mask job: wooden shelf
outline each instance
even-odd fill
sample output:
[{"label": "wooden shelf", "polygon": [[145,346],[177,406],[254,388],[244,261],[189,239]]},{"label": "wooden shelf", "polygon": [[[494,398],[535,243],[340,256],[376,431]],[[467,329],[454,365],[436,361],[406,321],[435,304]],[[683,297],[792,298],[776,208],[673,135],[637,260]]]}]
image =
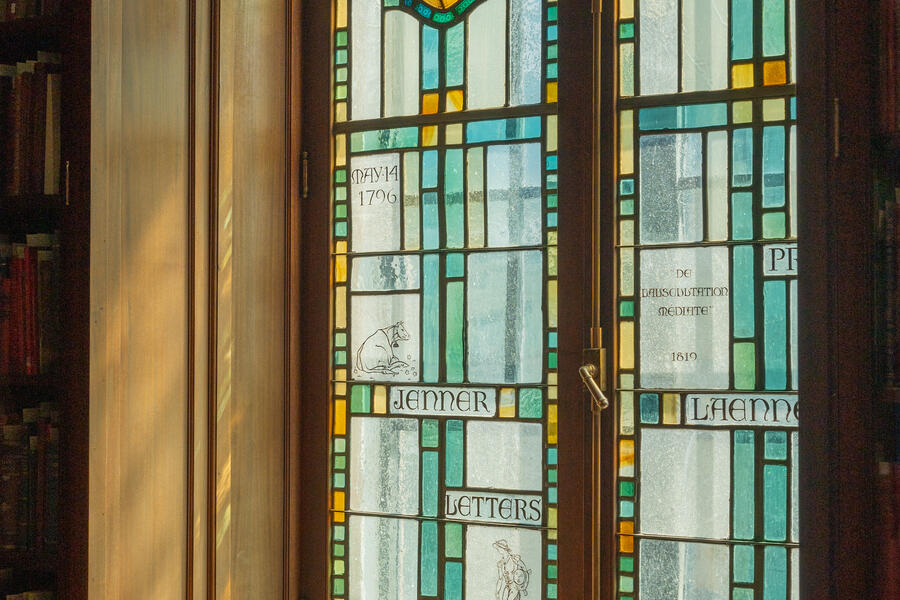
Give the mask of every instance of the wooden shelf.
[{"label": "wooden shelf", "polygon": [[57,552],[49,551],[18,551],[0,550],[0,568],[11,568],[20,571],[38,573],[53,573],[57,570],[58,556]]}]

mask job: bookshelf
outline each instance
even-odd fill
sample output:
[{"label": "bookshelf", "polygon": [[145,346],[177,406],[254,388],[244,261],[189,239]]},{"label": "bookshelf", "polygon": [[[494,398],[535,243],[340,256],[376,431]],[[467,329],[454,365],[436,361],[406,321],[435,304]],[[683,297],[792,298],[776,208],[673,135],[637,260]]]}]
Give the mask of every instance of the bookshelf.
[{"label": "bookshelf", "polygon": [[[29,515],[27,544],[13,548],[0,548],[0,598],[48,598],[37,594],[21,596],[23,592],[52,591],[53,597],[79,600],[87,597],[88,407],[90,184],[90,0],[69,0],[58,4],[55,14],[39,14],[41,7],[54,4],[53,0],[19,0],[19,6],[36,7],[34,15],[11,20],[0,17],[0,66],[36,59],[41,51],[60,56],[58,162],[45,166],[45,173],[58,172],[58,186],[50,191],[44,186],[25,186],[13,191],[0,182],[0,235],[13,242],[22,242],[28,234],[56,232],[55,299],[60,335],[56,336],[55,357],[47,366],[26,372],[9,368],[0,373],[0,417],[43,405],[57,408],[58,431],[57,530],[55,543],[46,543],[36,532],[33,507]],[[0,133],[9,127],[5,109],[0,105]],[[7,7],[11,0],[0,0],[0,11]],[[9,171],[10,164],[0,164],[0,172]],[[0,152],[0,160],[10,160],[6,152]]]}]

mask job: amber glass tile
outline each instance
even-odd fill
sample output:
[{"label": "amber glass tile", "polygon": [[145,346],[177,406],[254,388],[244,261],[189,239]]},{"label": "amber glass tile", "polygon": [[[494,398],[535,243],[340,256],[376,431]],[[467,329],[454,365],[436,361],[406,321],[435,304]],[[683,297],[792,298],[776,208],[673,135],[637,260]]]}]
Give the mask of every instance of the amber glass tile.
[{"label": "amber glass tile", "polygon": [[464,104],[464,94],[463,90],[455,89],[457,90],[451,90],[447,92],[446,111],[451,112],[462,111]]},{"label": "amber glass tile", "polygon": [[435,93],[429,93],[422,96],[422,114],[434,114],[438,112],[439,100],[439,94]]},{"label": "amber glass tile", "polygon": [[549,82],[546,84],[547,102],[549,103],[553,103],[557,102],[557,82]]},{"label": "amber glass tile", "polygon": [[785,84],[787,79],[785,60],[778,60],[776,61],[768,61],[763,64],[763,80],[764,85],[776,85]]},{"label": "amber glass tile", "polygon": [[422,144],[425,146],[433,146],[437,145],[437,126],[431,125],[433,126],[426,126],[422,127]]}]

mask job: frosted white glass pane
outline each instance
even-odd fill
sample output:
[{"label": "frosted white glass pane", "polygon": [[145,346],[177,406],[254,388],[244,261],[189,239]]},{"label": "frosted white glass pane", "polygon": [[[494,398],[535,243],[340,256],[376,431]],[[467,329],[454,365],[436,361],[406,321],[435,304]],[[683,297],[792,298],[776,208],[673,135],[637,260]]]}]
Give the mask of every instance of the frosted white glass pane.
[{"label": "frosted white glass pane", "polygon": [[727,74],[728,56],[728,0],[682,0],[682,91],[695,91],[727,88],[728,82]]},{"label": "frosted white glass pane", "polygon": [[468,421],[466,428],[466,451],[467,483],[468,487],[479,487],[514,490],[542,490],[542,475],[543,427],[539,424],[531,423],[476,421]]},{"label": "frosted white glass pane", "polygon": [[[465,564],[466,600],[482,600],[542,598],[541,591],[542,552],[541,533],[537,531],[508,527],[468,526],[466,530]],[[514,586],[507,579],[518,582],[519,586]]]},{"label": "frosted white glass pane", "polygon": [[795,542],[799,542],[799,452],[798,443],[799,439],[798,432],[792,432],[791,435],[791,541]]},{"label": "frosted white glass pane", "polygon": [[647,249],[640,252],[640,387],[655,389],[726,389],[729,384],[730,354],[730,322],[729,255],[726,247]]},{"label": "frosted white glass pane", "polygon": [[791,600],[800,600],[799,569],[800,569],[799,556],[799,549],[794,548],[790,550],[791,570]]},{"label": "frosted white glass pane", "polygon": [[419,511],[419,425],[417,419],[354,417],[351,421],[350,452],[350,506],[352,510],[369,512],[416,515]]},{"label": "frosted white glass pane", "polygon": [[380,117],[381,78],[381,0],[351,0],[351,99],[351,119],[367,119]]},{"label": "frosted white glass pane", "polygon": [[354,258],[351,264],[351,291],[389,291],[418,289],[420,277],[419,264],[419,258],[415,256],[384,255]]},{"label": "frosted white glass pane", "polygon": [[620,95],[624,97],[629,97],[634,95],[634,51],[635,45],[632,43],[626,43],[619,46],[620,55],[619,76]]},{"label": "frosted white glass pane", "polygon": [[642,533],[721,539],[728,538],[730,527],[731,461],[729,431],[654,429],[644,428],[642,432],[639,454],[640,466],[640,527]]},{"label": "frosted white glass pane", "polygon": [[487,156],[488,215],[488,246],[493,247],[540,244],[542,240],[541,171],[541,156],[540,143],[496,146],[489,146]]},{"label": "frosted white glass pane", "polygon": [[540,103],[541,98],[541,53],[542,41],[541,18],[541,0],[510,0],[509,85],[509,105],[515,105]]},{"label": "frosted white glass pane", "polygon": [[400,155],[396,153],[352,157],[350,164],[350,193],[351,249],[356,252],[383,251],[400,250],[401,194],[399,172]]},{"label": "frosted white glass pane", "polygon": [[467,315],[467,340],[468,344],[467,363],[470,382],[482,383],[536,383],[542,380],[542,360],[543,354],[542,335],[543,319],[542,298],[543,264],[542,253],[538,251],[521,251],[517,252],[492,252],[471,254],[468,258]]},{"label": "frosted white glass pane", "polygon": [[723,545],[691,543],[657,540],[641,540],[640,545],[639,572],[640,600],[724,600],[729,598],[729,548]]},{"label": "frosted white glass pane", "polygon": [[384,116],[389,116],[419,114],[419,59],[420,55],[419,40],[420,26],[419,21],[412,16],[402,11],[388,11],[384,18]]},{"label": "frosted white glass pane", "polygon": [[620,295],[627,296],[633,295],[634,291],[634,250],[630,248],[622,248],[620,252]]},{"label": "frosted white glass pane", "polygon": [[796,46],[796,0],[790,0],[789,7],[789,13],[788,17],[789,21],[790,37],[790,82],[797,82],[796,71],[796,59],[797,55]]},{"label": "frosted white glass pane", "polygon": [[702,147],[701,134],[646,135],[640,139],[640,192],[639,196],[640,240],[644,244],[698,241],[703,240]]},{"label": "frosted white glass pane", "polygon": [[645,95],[665,93],[673,93],[678,91],[678,52],[674,51],[678,46],[678,0],[642,0],[639,5],[640,72],[640,94]]},{"label": "frosted white glass pane", "polygon": [[728,190],[729,180],[728,141],[727,132],[721,131],[716,131],[708,133],[706,154],[707,158],[707,204],[708,222],[707,226],[709,239],[715,241],[726,240],[728,236]]},{"label": "frosted white glass pane", "polygon": [[418,524],[415,520],[352,516],[349,520],[349,538],[353,542],[347,545],[349,550],[348,579],[348,591],[350,600],[409,600],[417,597],[418,579]]},{"label": "frosted white glass pane", "polygon": [[417,381],[419,377],[420,321],[419,313],[420,299],[419,294],[390,294],[374,296],[351,296],[351,356],[352,378],[356,380]]},{"label": "frosted white glass pane", "polygon": [[505,104],[506,60],[506,7],[505,0],[489,0],[472,11],[468,21],[467,34],[467,107],[471,109],[477,108],[500,107]]},{"label": "frosted white glass pane", "polygon": [[484,201],[484,148],[470,148],[467,153],[467,177],[466,182],[468,211],[467,209],[468,227],[468,239],[470,248],[479,248],[485,246],[484,219],[485,206]]}]

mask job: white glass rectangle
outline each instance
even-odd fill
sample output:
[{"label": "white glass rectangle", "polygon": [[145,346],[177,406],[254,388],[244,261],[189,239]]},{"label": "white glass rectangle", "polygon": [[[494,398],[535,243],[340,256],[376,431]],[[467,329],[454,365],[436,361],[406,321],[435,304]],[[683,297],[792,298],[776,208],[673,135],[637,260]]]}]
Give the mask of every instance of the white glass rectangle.
[{"label": "white glass rectangle", "polygon": [[407,600],[417,597],[419,561],[418,556],[418,524],[415,520],[372,517],[354,515],[349,518],[349,539],[353,541],[348,545],[348,596],[350,600]]},{"label": "white glass rectangle", "polygon": [[721,427],[735,426],[748,427],[797,427],[799,408],[797,395],[760,394],[752,393],[743,395],[689,394],[685,396],[685,424],[694,426]]},{"label": "white glass rectangle", "polygon": [[510,490],[541,490],[543,483],[542,455],[543,449],[543,425],[536,423],[481,421],[471,421],[466,424],[466,486]]},{"label": "white glass rectangle", "polygon": [[543,501],[541,496],[528,494],[510,494],[481,490],[454,490],[446,490],[444,501],[444,516],[449,519],[472,522],[506,523],[524,525],[540,526],[543,521]]},{"label": "white glass rectangle", "polygon": [[471,109],[497,107],[503,106],[506,101],[506,4],[505,0],[488,0],[472,11],[468,19],[467,34],[467,108]]},{"label": "white glass rectangle", "polygon": [[382,37],[381,0],[351,0],[351,36],[350,44],[352,60],[350,90],[351,111],[350,117],[354,120],[377,118],[381,116],[381,41]]},{"label": "white glass rectangle", "polygon": [[491,417],[496,415],[496,388],[427,387],[423,386],[393,386],[390,390],[390,413],[395,414],[437,416]]},{"label": "white glass rectangle", "polygon": [[400,157],[398,153],[352,156],[350,163],[350,196],[349,200],[351,228],[351,251],[358,252],[391,251],[400,250],[400,219],[401,195],[399,169]]},{"label": "white glass rectangle", "polygon": [[[404,12],[395,10],[386,12],[384,20],[384,116],[410,115],[419,113],[420,40],[420,23],[416,18]],[[373,89],[370,93],[377,92]]]},{"label": "white glass rectangle", "polygon": [[419,294],[385,294],[379,295],[351,295],[351,357],[352,379],[374,381],[417,381],[419,377],[420,317],[419,313],[420,299]]},{"label": "white glass rectangle", "polygon": [[356,417],[350,420],[350,506],[352,510],[375,513],[414,515],[419,513],[419,423],[417,419]]}]

